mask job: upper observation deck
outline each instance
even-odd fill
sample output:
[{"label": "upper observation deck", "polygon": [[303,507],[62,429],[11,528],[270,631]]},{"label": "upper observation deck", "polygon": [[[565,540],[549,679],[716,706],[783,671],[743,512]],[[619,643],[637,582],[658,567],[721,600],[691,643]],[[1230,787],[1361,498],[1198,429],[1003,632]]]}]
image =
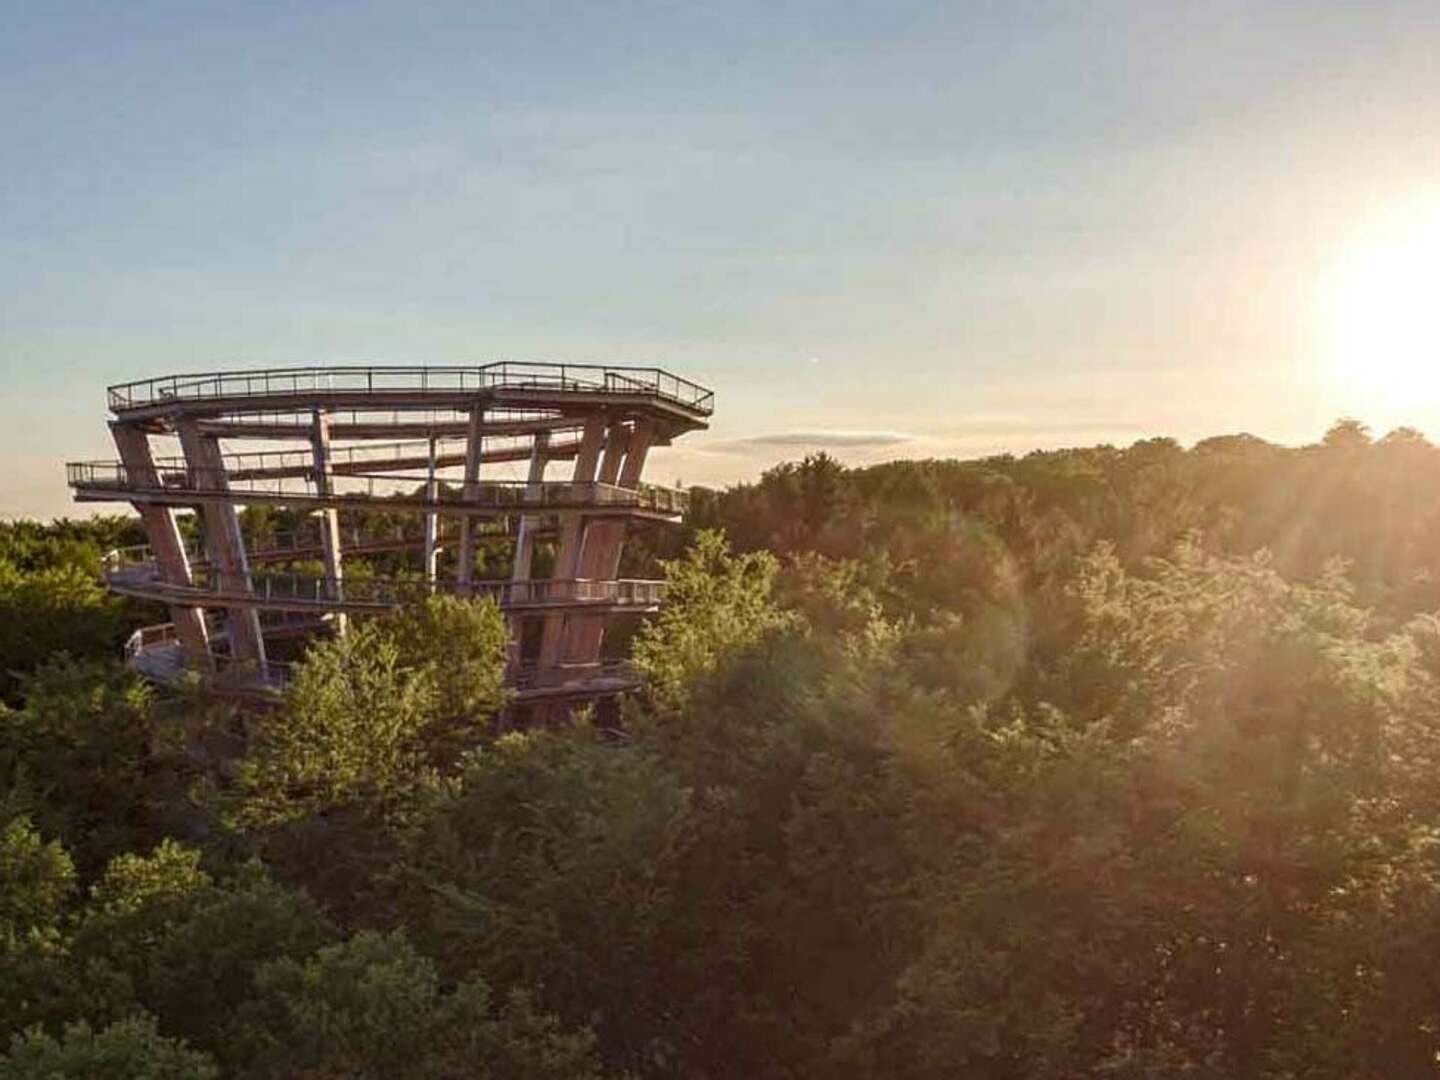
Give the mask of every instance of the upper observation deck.
[{"label": "upper observation deck", "polygon": [[713,410],[713,391],[658,368],[519,361],[503,361],[471,366],[409,366],[363,365],[292,367],[171,375],[109,386],[108,406],[120,421],[148,424],[162,430],[176,417],[242,416],[322,408],[407,411],[465,407],[480,399],[497,408],[553,410],[567,416],[601,408],[626,410],[663,419],[678,432],[702,427]]}]

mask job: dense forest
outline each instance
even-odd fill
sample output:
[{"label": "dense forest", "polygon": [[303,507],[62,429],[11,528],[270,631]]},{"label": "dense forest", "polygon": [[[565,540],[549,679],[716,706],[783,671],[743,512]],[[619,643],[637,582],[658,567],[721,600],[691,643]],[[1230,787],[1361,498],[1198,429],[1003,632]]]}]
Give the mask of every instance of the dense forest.
[{"label": "dense forest", "polygon": [[104,549],[144,539],[126,517],[0,527],[0,1078],[683,1078],[1410,1077],[1440,1072],[1440,474],[1440,450],[1406,428],[1379,438],[1344,420],[1315,445],[1288,449],[1242,434],[1183,447],[1170,439],[973,461],[909,461],[849,470],[824,454],[774,468],[753,483],[695,494],[683,529],[646,534],[627,548],[628,572],[662,572],[670,587],[664,612],[611,643],[632,657],[643,686],[617,706],[527,725],[505,720],[505,625],[494,605],[438,597],[310,645],[282,707],[245,711],[191,689],[150,687],[119,662],[126,633],[165,614],[106,594],[96,569]]}]

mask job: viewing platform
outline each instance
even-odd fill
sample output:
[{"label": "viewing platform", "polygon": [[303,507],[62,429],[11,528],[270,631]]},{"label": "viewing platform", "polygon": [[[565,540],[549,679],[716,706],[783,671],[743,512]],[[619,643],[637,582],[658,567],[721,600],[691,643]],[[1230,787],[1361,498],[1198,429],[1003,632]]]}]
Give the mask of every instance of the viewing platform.
[{"label": "viewing platform", "polygon": [[[177,684],[188,678],[200,678],[211,691],[267,704],[279,703],[292,680],[295,664],[270,660],[260,662],[236,660],[225,652],[211,651],[198,670],[172,622],[144,627],[131,634],[123,650],[128,666],[155,682]],[[522,703],[576,701],[625,692],[638,686],[639,679],[627,661],[598,662],[559,665],[543,669],[531,664],[512,667],[506,676],[514,701]],[[276,623],[269,629],[273,635],[312,633],[324,628],[324,623],[314,619]],[[216,624],[214,641],[224,644],[225,631]]]},{"label": "viewing platform", "polygon": [[501,361],[473,366],[400,366],[378,365],[310,366],[171,375],[109,386],[108,406],[115,415],[130,421],[158,421],[162,426],[177,415],[320,408],[401,409],[449,407],[467,408],[480,396],[499,406],[591,411],[596,407],[652,409],[695,424],[713,413],[713,391],[657,368],[520,361]]},{"label": "viewing platform", "polygon": [[523,512],[565,513],[679,521],[688,506],[688,492],[650,485],[627,488],[605,483],[494,481],[479,483],[469,493],[438,486],[433,492],[416,489],[414,480],[389,473],[329,472],[290,476],[231,475],[226,469],[205,468],[166,472],[130,468],[117,460],[67,463],[67,479],[79,502],[124,500],[179,507],[209,502],[317,508],[428,511],[471,517],[500,518]]},{"label": "viewing platform", "polygon": [[118,594],[170,604],[251,606],[271,611],[317,611],[372,614],[424,600],[428,596],[445,594],[474,599],[490,599],[506,611],[558,608],[646,611],[657,611],[664,595],[664,580],[624,579],[608,581],[539,579],[529,580],[473,580],[469,582],[415,578],[362,577],[336,578],[289,572],[254,572],[231,579],[205,565],[192,565],[192,582],[180,585],[165,580],[160,564],[148,547],[113,552],[105,559],[105,578],[110,590]]}]

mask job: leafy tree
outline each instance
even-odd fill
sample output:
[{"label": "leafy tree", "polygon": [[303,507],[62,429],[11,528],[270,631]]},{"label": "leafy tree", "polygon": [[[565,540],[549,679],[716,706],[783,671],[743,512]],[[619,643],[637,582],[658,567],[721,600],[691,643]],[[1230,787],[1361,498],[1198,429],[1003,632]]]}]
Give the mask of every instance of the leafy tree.
[{"label": "leafy tree", "polygon": [[492,599],[478,601],[437,594],[418,604],[400,609],[384,621],[385,630],[397,646],[401,666],[427,674],[436,691],[435,710],[443,719],[470,721],[472,725],[489,717],[504,705],[508,696],[504,682],[509,634],[504,616]]},{"label": "leafy tree", "polygon": [[324,811],[349,810],[385,820],[399,814],[484,731],[480,723],[508,700],[504,682],[507,634],[505,622],[493,602],[476,602],[450,597],[434,597],[384,618],[356,625],[348,635],[312,645],[297,668],[282,710],[261,718],[253,729],[251,748],[240,768],[241,820],[250,825],[272,825]]},{"label": "leafy tree", "polygon": [[1324,446],[1336,449],[1362,449],[1370,445],[1372,441],[1371,432],[1367,425],[1353,418],[1342,418],[1329,428],[1322,439]]},{"label": "leafy tree", "polygon": [[97,657],[113,654],[122,637],[122,604],[101,585],[95,568],[63,565],[26,573],[0,559],[0,661],[4,666],[2,684],[6,696],[13,701],[20,692],[17,676],[31,670],[53,654],[64,651],[78,656]]},{"label": "leafy tree", "polygon": [[418,879],[426,883],[414,920],[458,974],[480,974],[502,989],[536,987],[544,1004],[574,1024],[594,1024],[612,1059],[643,1059],[677,1006],[663,984],[666,928],[678,917],[667,874],[687,844],[688,797],[654,757],[637,746],[616,746],[585,726],[553,731],[509,734],[472,756],[458,786],[412,843],[411,858]]},{"label": "leafy tree", "polygon": [[[204,882],[187,894],[179,911],[167,890],[148,890],[144,913],[134,912],[127,927],[116,927],[112,917],[86,926],[78,945],[89,955],[105,955],[124,968],[140,1004],[162,1019],[164,1031],[210,1051],[233,1071],[246,1064],[243,1012],[256,995],[255,973],[267,963],[284,958],[305,957],[334,938],[335,931],[304,894],[277,885],[257,862],[241,866],[230,879],[221,883]],[[160,912],[169,914],[158,933],[143,930]],[[97,931],[113,935],[105,945],[94,941]],[[113,938],[120,937],[124,944],[118,948]]]},{"label": "leafy tree", "polygon": [[364,807],[383,815],[395,811],[427,776],[427,763],[421,735],[434,717],[435,689],[427,671],[404,668],[398,645],[375,622],[355,626],[346,636],[314,644],[298,666],[283,708],[260,717],[252,732],[250,751],[240,765],[241,821],[251,825],[275,825],[331,808]]},{"label": "leafy tree", "polygon": [[84,1020],[68,1026],[60,1038],[54,1038],[37,1029],[13,1040],[9,1054],[0,1058],[0,1078],[10,1080],[217,1080],[220,1074],[213,1061],[205,1054],[190,1049],[182,1042],[159,1035],[153,1018],[144,1015],[123,1019],[96,1032]]},{"label": "leafy tree", "polygon": [[64,931],[69,902],[76,889],[74,864],[58,841],[43,841],[26,817],[14,817],[0,831],[0,1038],[69,1009]]},{"label": "leafy tree", "polygon": [[362,933],[347,941],[326,947],[305,963],[280,959],[259,973],[263,1014],[270,1025],[256,1036],[264,1041],[257,1054],[258,1075],[397,1080],[462,1076],[500,1080],[581,1080],[600,1077],[591,1035],[563,1032],[552,1018],[536,1013],[522,995],[494,1009],[484,982],[465,982],[446,992],[432,963],[414,951],[402,936]]},{"label": "leafy tree", "polygon": [[[1419,1075],[1434,1049],[1427,1006],[1395,1024],[1397,996],[1425,1001],[1432,978],[1409,959],[1434,919],[1429,858],[1433,782],[1407,762],[1433,759],[1436,735],[1430,680],[1415,669],[1409,637],[1373,639],[1338,575],[1312,587],[1287,584],[1262,560],[1212,560],[1190,544],[1142,577],[1125,573],[1110,550],[1096,552],[1077,583],[1085,630],[1053,691],[1065,707],[1021,708],[1014,702],[958,716],[947,752],[928,767],[923,793],[945,812],[917,817],[912,850],[933,867],[912,917],[913,961],[893,981],[893,1003],[860,1015],[840,1048],[849,1067],[876,1076],[1143,1075]],[[1408,929],[1397,934],[1392,919],[1403,909]]]},{"label": "leafy tree", "polygon": [[185,770],[178,760],[176,729],[156,706],[154,694],[138,677],[113,661],[78,661],[62,654],[46,661],[22,682],[25,704],[21,709],[0,708],[0,789],[27,807],[44,832],[61,836],[86,870],[92,873],[111,856],[128,847],[155,842],[167,800],[178,800]]},{"label": "leafy tree", "polygon": [[634,663],[646,680],[648,690],[663,707],[676,708],[684,703],[692,681],[715,669],[727,651],[751,646],[770,633],[793,624],[793,618],[778,607],[771,596],[779,565],[774,556],[762,551],[735,555],[722,535],[715,532],[701,532],[683,558],[663,563],[667,585],[666,604],[659,616],[639,633],[633,647]]},{"label": "leafy tree", "polygon": [[25,939],[54,940],[58,935],[65,907],[75,888],[75,873],[73,861],[57,841],[44,842],[26,817],[15,817],[0,828],[0,940],[9,949]]}]

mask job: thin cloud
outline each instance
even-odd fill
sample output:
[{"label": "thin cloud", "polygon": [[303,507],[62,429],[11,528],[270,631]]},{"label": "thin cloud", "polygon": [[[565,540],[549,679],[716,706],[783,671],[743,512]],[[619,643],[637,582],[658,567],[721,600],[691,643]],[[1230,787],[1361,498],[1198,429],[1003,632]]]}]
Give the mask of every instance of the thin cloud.
[{"label": "thin cloud", "polygon": [[1079,438],[1092,437],[1097,434],[1135,433],[1152,430],[1156,425],[1146,425],[1127,420],[1084,419],[1036,417],[1032,418],[1019,414],[983,414],[964,419],[959,426],[951,426],[936,435],[943,438],[967,438],[984,435],[1028,436],[1041,437],[1062,435]]},{"label": "thin cloud", "polygon": [[725,453],[742,453],[750,449],[831,447],[844,449],[892,447],[910,442],[916,437],[905,433],[843,430],[811,430],[760,434],[710,443],[693,449]]}]

